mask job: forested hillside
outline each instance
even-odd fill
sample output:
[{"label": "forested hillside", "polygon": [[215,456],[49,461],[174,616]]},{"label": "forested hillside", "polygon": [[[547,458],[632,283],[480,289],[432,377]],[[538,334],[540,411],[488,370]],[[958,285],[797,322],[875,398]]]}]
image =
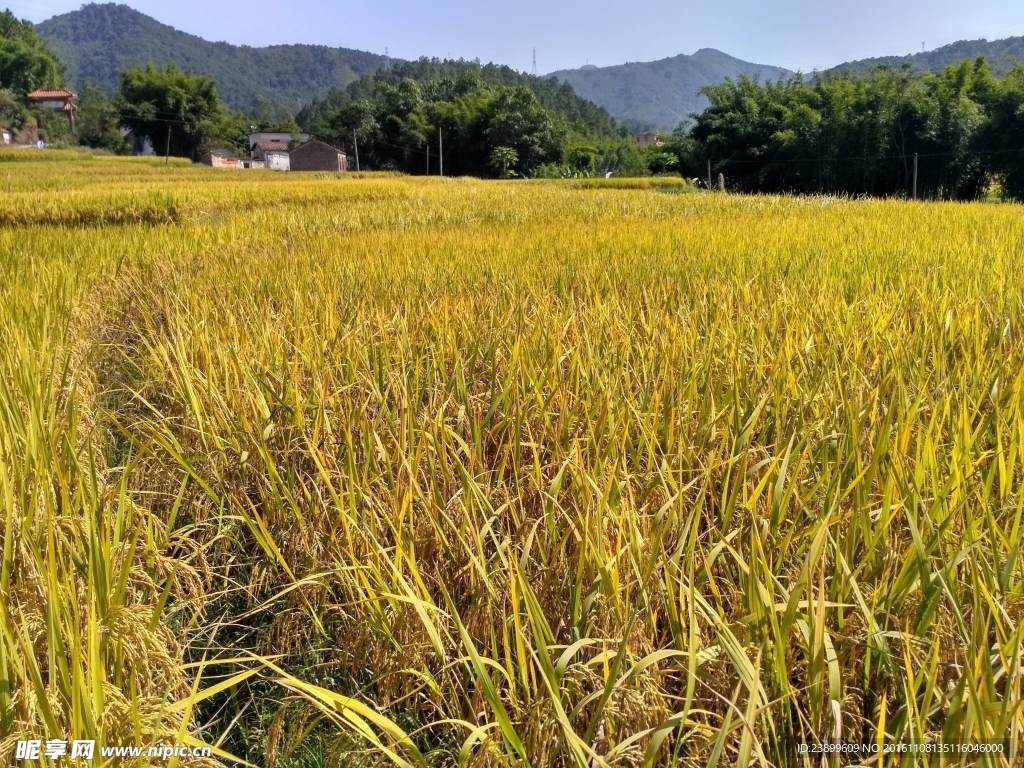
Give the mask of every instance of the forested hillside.
[{"label": "forested hillside", "polygon": [[345,88],[334,88],[323,98],[315,100],[296,115],[300,126],[308,128],[332,111],[356,101],[373,99],[380,85],[396,86],[405,78],[422,83],[445,80],[455,81],[466,74],[473,74],[488,86],[523,86],[531,90],[543,106],[560,114],[569,121],[581,123],[587,131],[606,136],[622,134],[622,126],[603,108],[577,94],[571,83],[552,77],[538,77],[518,72],[505,65],[482,64],[478,61],[423,59],[411,62],[398,61],[389,68],[365,75]]},{"label": "forested hillside", "polygon": [[[221,99],[232,109],[251,109],[261,98],[295,111],[313,102],[308,116],[313,118],[352,99],[363,98],[376,81],[368,80],[346,95],[345,87],[385,66],[385,57],[359,50],[310,45],[282,45],[258,48],[209,41],[177,30],[122,4],[85,4],[81,9],[46,20],[35,27],[67,68],[67,79],[72,88],[81,89],[85,80],[95,81],[109,94],[117,88],[121,68],[170,63],[216,78]],[[547,106],[598,131],[615,131],[609,116],[618,118],[634,129],[671,129],[710,104],[702,89],[742,75],[775,80],[790,74],[779,67],[748,62],[707,47],[691,55],[680,55],[656,61],[558,71],[537,79],[502,65],[424,60],[396,63],[391,73],[378,81],[394,84],[407,76],[422,82],[432,78],[456,78],[468,67],[477,66],[484,82],[493,85],[525,85]],[[993,41],[961,41],[922,53],[847,62],[831,70],[865,72],[875,66],[909,64],[914,70],[936,72],[965,58],[985,56],[998,75],[1008,71],[1011,59],[1024,60],[1024,36]]]},{"label": "forested hillside", "polygon": [[701,111],[710,102],[699,92],[704,86],[721,84],[727,77],[734,79],[742,74],[776,79],[787,73],[779,67],[749,63],[708,47],[691,55],[682,55],[651,62],[638,62],[606,67],[592,67],[554,72],[553,76],[567,80],[580,95],[606,108],[612,115],[626,120],[636,129],[662,128],[671,130],[692,113]]},{"label": "forested hillside", "polygon": [[151,61],[159,65],[174,62],[181,68],[212,75],[216,80],[219,94],[227,105],[236,109],[249,108],[261,97],[294,110],[314,97],[325,93],[332,87],[341,87],[385,64],[384,56],[357,50],[311,45],[282,45],[259,48],[210,41],[176,30],[123,4],[86,4],[80,10],[54,17],[37,25],[37,30],[67,67],[68,80],[72,87],[80,90],[85,80],[93,81],[112,94],[120,81],[118,73],[122,68],[144,66]]},{"label": "forested hillside", "polygon": [[507,67],[463,61],[424,60],[404,62],[359,79],[344,89],[335,89],[299,112],[297,119],[302,128],[354,152],[358,143],[364,168],[399,170],[411,174],[440,174],[439,155],[443,147],[445,173],[455,175],[514,177],[589,175],[613,172],[634,176],[646,172],[647,166],[628,129],[601,108],[578,96],[568,83],[518,73]]},{"label": "forested hillside", "polygon": [[983,55],[989,63],[994,72],[1001,74],[1009,71],[1015,61],[1024,61],[1024,37],[1012,37],[999,40],[962,40],[931,50],[903,56],[892,56],[863,59],[845,63],[836,67],[832,71],[851,71],[865,72],[874,67],[884,65],[899,67],[905,63],[910,65],[915,71],[941,72],[945,67],[956,64],[966,58],[973,59]]}]

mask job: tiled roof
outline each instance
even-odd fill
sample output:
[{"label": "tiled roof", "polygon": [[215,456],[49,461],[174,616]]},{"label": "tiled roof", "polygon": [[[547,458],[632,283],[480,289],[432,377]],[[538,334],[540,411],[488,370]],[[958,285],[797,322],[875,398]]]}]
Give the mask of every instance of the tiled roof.
[{"label": "tiled roof", "polygon": [[66,89],[61,88],[59,89],[39,89],[27,94],[28,99],[47,100],[52,100],[72,98],[77,98],[78,95]]},{"label": "tiled roof", "polygon": [[311,139],[308,141],[301,144],[293,150],[291,150],[292,154],[301,150],[308,150],[320,147],[336,152],[340,155],[346,155],[344,151],[316,139]]},{"label": "tiled roof", "polygon": [[281,141],[261,141],[255,143],[256,148],[262,151],[288,151],[288,144]]}]

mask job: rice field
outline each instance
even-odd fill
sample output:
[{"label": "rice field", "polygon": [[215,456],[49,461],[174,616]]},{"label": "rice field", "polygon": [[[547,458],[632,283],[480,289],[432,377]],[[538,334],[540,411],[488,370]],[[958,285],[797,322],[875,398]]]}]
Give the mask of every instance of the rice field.
[{"label": "rice field", "polygon": [[[159,161],[11,151],[0,156],[0,754],[7,762],[18,739],[95,739],[99,744],[208,743],[214,755],[181,765],[487,767],[955,765],[1020,766],[1024,728],[1024,572],[1020,557],[1024,457],[1024,211],[1019,206],[734,196],[695,191],[671,180],[528,182],[227,172]],[[1002,753],[934,756],[869,751],[927,740],[947,744],[999,741]],[[855,743],[861,751],[822,755],[800,745]]]}]

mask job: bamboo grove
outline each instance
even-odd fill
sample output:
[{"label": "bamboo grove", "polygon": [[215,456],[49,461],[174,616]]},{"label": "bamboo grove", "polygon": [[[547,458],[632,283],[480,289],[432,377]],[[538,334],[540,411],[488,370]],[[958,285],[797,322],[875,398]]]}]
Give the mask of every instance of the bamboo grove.
[{"label": "bamboo grove", "polygon": [[971,200],[995,196],[1020,200],[1024,195],[1024,71],[1020,64],[967,59],[938,73],[914,72],[908,65],[876,67],[866,72],[834,71],[761,83],[746,77],[702,89],[712,103],[674,134],[665,148],[678,159],[678,169],[703,178],[708,160],[716,177],[721,172],[729,188],[736,191],[817,193],[908,198],[915,196],[915,156],[918,162],[916,193],[920,199]]}]

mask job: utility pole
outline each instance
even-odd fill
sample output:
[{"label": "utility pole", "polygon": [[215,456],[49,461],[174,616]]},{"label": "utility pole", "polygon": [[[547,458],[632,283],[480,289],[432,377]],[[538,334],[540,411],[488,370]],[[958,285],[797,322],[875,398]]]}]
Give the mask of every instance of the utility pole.
[{"label": "utility pole", "polygon": [[439,175],[443,177],[443,151],[442,134],[440,126],[438,130],[439,142]]},{"label": "utility pole", "polygon": [[915,153],[914,157],[913,174],[912,199],[917,199],[917,191],[918,169],[918,153]]},{"label": "utility pole", "polygon": [[360,169],[358,146],[357,136],[355,131],[353,131],[353,138],[354,142],[355,156],[357,168],[357,173]]},{"label": "utility pole", "polygon": [[171,135],[171,125],[168,121],[168,129],[166,145],[165,156],[165,165],[169,163],[169,150]]},{"label": "utility pole", "polygon": [[711,165],[711,161],[709,158],[707,161],[707,179],[708,189],[710,190],[712,187],[711,172],[712,174]]},{"label": "utility pole", "polygon": [[426,145],[426,175],[429,176],[430,160],[430,148],[429,141]]},{"label": "utility pole", "polygon": [[537,76],[537,68],[536,53],[536,49],[534,46],[533,51],[533,60],[532,64],[533,64],[532,72],[533,76]]}]

